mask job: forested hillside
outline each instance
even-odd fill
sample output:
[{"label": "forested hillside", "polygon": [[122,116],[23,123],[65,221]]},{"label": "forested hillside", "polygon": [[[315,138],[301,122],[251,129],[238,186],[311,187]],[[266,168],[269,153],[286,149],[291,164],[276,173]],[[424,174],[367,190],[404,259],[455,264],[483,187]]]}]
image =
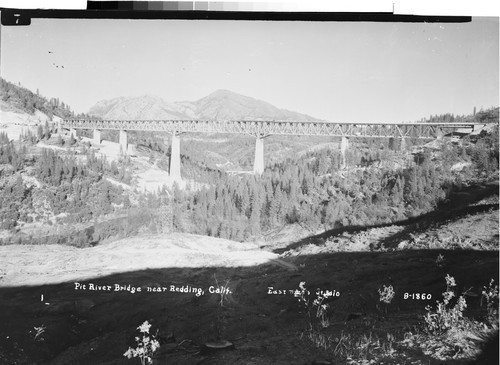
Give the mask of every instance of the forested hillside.
[{"label": "forested hillside", "polygon": [[[6,137],[5,133],[0,133],[0,229],[18,232],[20,226],[36,222],[50,226],[59,224],[76,226],[80,223],[96,222],[101,217],[129,208],[130,202],[122,187],[110,183],[105,177],[114,177],[117,181],[130,182],[130,177],[123,163],[120,168],[116,162],[109,163],[103,158],[98,158],[89,150],[84,161],[78,160],[76,154],[62,155],[50,149],[43,149],[40,154],[31,154],[32,144],[26,143],[18,147]],[[68,228],[67,234],[48,238],[48,242],[54,243],[62,242],[86,245],[94,238],[90,237],[72,237],[73,228]],[[10,242],[41,243],[41,237],[33,237],[23,234],[6,240]]]},{"label": "forested hillside", "polygon": [[[261,177],[220,175],[211,187],[197,192],[184,192],[177,189],[174,194],[175,204],[177,214],[174,221],[177,229],[206,235],[242,240],[291,223],[297,223],[313,231],[352,226],[364,226],[396,222],[431,211],[452,192],[477,179],[494,177],[498,170],[498,138],[483,136],[460,146],[443,144],[443,150],[438,153],[427,152],[416,155],[412,164],[394,170],[366,166],[339,173],[340,155],[337,151],[325,150],[309,153],[300,158],[291,159],[269,166]],[[363,165],[363,161],[380,162],[380,152],[369,156],[358,156],[357,161],[351,155],[350,166]],[[385,158],[395,158],[396,152],[386,151]],[[460,163],[468,166],[460,171],[452,168]]]},{"label": "forested hillside", "polygon": [[[25,131],[17,142],[8,139],[6,133],[0,133],[0,228],[2,243],[65,243],[83,247],[109,237],[129,236],[142,232],[156,232],[165,228],[165,212],[170,212],[169,223],[174,231],[193,233],[242,241],[258,239],[269,232],[294,224],[311,233],[345,227],[360,227],[394,223],[432,211],[452,193],[474,182],[498,178],[498,107],[467,116],[441,115],[422,120],[426,122],[441,123],[472,121],[494,123],[495,128],[459,139],[434,141],[430,147],[410,148],[418,142],[407,140],[407,150],[402,150],[398,140],[353,139],[346,155],[347,169],[341,169],[341,155],[333,140],[325,137],[273,136],[266,140],[266,168],[262,176],[227,174],[226,169],[252,169],[254,139],[242,136],[188,134],[181,150],[183,179],[191,181],[184,190],[177,185],[151,193],[137,190],[136,174],[139,162],[168,172],[170,149],[168,137],[144,132],[131,133],[130,142],[137,144],[138,156],[107,160],[88,142],[57,134],[49,124],[40,125],[36,131]],[[49,115],[74,117],[70,107],[56,99],[49,99],[0,79],[2,100],[29,113],[37,109]],[[116,132],[106,132],[103,137],[116,138]],[[49,233],[41,236],[37,230],[45,227]],[[200,183],[193,189],[191,182]]]},{"label": "forested hillside", "polygon": [[16,85],[7,81],[0,77],[0,97],[2,101],[29,114],[33,114],[36,109],[44,113],[50,118],[57,116],[63,118],[68,118],[75,117],[82,118],[88,116],[85,114],[81,114],[75,115],[69,106],[57,98],[52,98],[48,99],[45,97],[40,95],[38,91],[35,93],[25,88],[20,85]]},{"label": "forested hillside", "polygon": [[[85,234],[48,237],[48,242],[66,242],[83,246],[110,236],[126,236],[139,232],[141,226],[152,232],[158,231],[163,223],[157,211],[163,205],[170,203],[174,230],[242,241],[256,238],[272,230],[296,223],[311,232],[335,228],[393,223],[431,211],[450,194],[471,182],[496,176],[498,171],[498,133],[486,134],[464,139],[459,144],[443,143],[439,151],[426,150],[401,160],[401,153],[382,145],[382,149],[350,150],[347,155],[349,170],[340,170],[341,159],[340,152],[330,149],[322,149],[269,165],[262,176],[244,175],[233,176],[209,167],[187,155],[183,155],[183,168],[209,185],[199,190],[182,190],[175,184],[172,191],[141,194],[132,205],[129,192],[125,192],[121,186],[109,182],[108,177],[127,184],[132,182],[130,159],[112,163],[88,150],[83,160],[74,154],[60,154],[48,149],[37,155],[28,153],[28,149],[41,139],[50,139],[50,131],[40,128],[38,135],[27,134],[21,144],[17,146],[2,134],[0,138],[1,223],[3,229],[17,232],[19,225],[40,222],[50,225],[95,225],[90,234]],[[31,242],[34,238],[27,235],[19,235],[4,242]],[[382,161],[406,161],[399,168],[383,167]],[[26,174],[35,179],[43,188],[27,183]],[[97,221],[105,221],[117,214],[123,218],[98,225]],[[160,200],[159,195],[174,196],[170,201]],[[76,141],[62,142],[70,145]],[[154,143],[147,146],[154,150]]]}]

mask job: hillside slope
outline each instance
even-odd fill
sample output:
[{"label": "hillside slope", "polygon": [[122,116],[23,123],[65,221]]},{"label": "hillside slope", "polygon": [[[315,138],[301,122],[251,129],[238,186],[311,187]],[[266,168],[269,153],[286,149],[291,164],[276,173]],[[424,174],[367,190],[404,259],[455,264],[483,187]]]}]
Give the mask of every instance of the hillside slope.
[{"label": "hillside slope", "polygon": [[257,119],[268,120],[284,120],[307,121],[319,120],[307,115],[278,108],[264,101],[242,95],[226,90],[218,90],[199,100],[195,104],[198,117],[202,119],[234,119],[253,120]]},{"label": "hillside slope", "polygon": [[126,97],[121,97],[109,100],[100,101],[89,110],[89,114],[100,117],[104,119],[129,119],[133,120],[146,119],[189,119],[189,116],[180,111],[176,106],[169,103],[156,96],[148,95],[128,98]]}]

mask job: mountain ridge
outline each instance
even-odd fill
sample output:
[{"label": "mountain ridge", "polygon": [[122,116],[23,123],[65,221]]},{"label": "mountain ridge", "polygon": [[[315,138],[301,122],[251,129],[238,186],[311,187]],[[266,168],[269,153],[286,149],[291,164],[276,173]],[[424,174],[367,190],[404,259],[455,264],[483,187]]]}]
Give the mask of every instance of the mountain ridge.
[{"label": "mountain ridge", "polygon": [[229,90],[219,89],[206,96],[195,101],[187,101],[169,102],[158,96],[149,94],[138,96],[127,97],[121,96],[116,98],[101,100],[89,109],[88,114],[105,119],[129,119],[133,120],[146,119],[177,119],[181,120],[198,119],[227,119],[250,120],[284,120],[307,121],[319,121],[320,119],[304,114],[277,107],[265,101],[233,92]]}]

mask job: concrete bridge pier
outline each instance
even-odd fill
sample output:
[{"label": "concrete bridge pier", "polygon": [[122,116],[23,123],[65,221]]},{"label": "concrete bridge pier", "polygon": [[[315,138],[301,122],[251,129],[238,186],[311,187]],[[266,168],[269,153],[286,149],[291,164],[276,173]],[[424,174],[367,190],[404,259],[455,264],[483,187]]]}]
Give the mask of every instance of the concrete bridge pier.
[{"label": "concrete bridge pier", "polygon": [[475,132],[483,130],[487,125],[482,125],[474,124],[472,127],[472,132]]},{"label": "concrete bridge pier", "polygon": [[75,137],[75,140],[77,136],[76,133],[76,129],[74,128],[70,128],[70,138],[72,135],[74,139]]},{"label": "concrete bridge pier", "polygon": [[100,145],[102,140],[101,137],[101,131],[97,129],[94,129],[93,132],[93,139],[95,144]]},{"label": "concrete bridge pier", "polygon": [[180,148],[180,133],[174,132],[173,134],[172,132],[171,149],[170,163],[169,170],[169,174],[171,178],[175,181],[182,181],[180,169],[181,171]]},{"label": "concrete bridge pier", "polygon": [[260,175],[263,173],[265,165],[264,162],[264,144],[263,140],[265,137],[260,135],[256,137],[255,152],[254,165],[253,170],[255,175]]},{"label": "concrete bridge pier", "polygon": [[347,167],[346,156],[346,152],[348,149],[349,144],[349,140],[347,137],[343,136],[342,135],[341,142],[341,146],[340,144],[341,149],[342,161],[341,169],[345,169]]},{"label": "concrete bridge pier", "polygon": [[120,130],[119,133],[119,143],[120,149],[122,154],[126,155],[127,154],[128,144],[128,140],[127,131],[125,130]]}]

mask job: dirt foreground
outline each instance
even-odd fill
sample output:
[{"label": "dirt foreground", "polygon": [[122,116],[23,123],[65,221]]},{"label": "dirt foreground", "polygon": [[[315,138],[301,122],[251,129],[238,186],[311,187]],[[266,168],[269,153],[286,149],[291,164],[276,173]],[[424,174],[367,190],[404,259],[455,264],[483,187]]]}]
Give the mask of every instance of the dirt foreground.
[{"label": "dirt foreground", "polygon": [[[152,325],[150,333],[156,335],[161,346],[153,356],[154,364],[437,364],[467,364],[461,356],[444,361],[424,352],[417,343],[403,345],[404,337],[419,330],[426,305],[434,305],[436,300],[441,300],[447,274],[454,276],[460,289],[471,287],[467,315],[484,316],[480,301],[481,290],[492,278],[498,283],[498,251],[474,251],[414,250],[387,252],[357,252],[302,255],[280,259],[277,255],[256,249],[254,245],[182,234],[167,237],[149,236],[123,240],[87,249],[75,249],[57,246],[1,246],[1,261],[9,264],[4,269],[0,294],[0,364],[140,364],[139,358],[128,359],[123,355],[129,347],[134,348],[139,326],[146,320]],[[315,345],[308,337],[307,311],[293,294],[302,281],[313,292],[318,289],[334,293],[329,299],[329,326],[319,331],[342,351],[334,354],[334,348]],[[380,304],[378,289],[391,284],[397,294],[390,305]],[[222,340],[231,342],[230,349],[213,350],[206,345]],[[405,299],[405,293],[428,293],[430,300]],[[436,265],[436,256],[444,255],[443,265]]]}]

